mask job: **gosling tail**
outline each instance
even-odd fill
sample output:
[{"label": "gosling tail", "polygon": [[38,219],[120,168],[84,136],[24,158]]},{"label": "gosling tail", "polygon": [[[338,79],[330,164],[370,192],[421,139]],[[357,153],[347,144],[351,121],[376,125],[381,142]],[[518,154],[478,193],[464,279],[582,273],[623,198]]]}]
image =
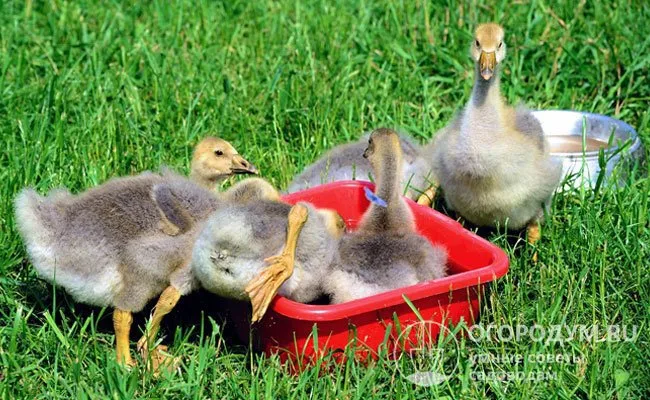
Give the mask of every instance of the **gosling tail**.
[{"label": "gosling tail", "polygon": [[66,197],[67,193],[59,192],[55,193],[51,196],[47,197],[40,196],[35,190],[29,188],[21,191],[15,199],[15,208],[16,224],[20,234],[25,242],[28,252],[36,269],[40,272],[41,266],[50,265],[54,263],[54,250],[56,234],[56,227],[60,219],[56,206],[56,200]]}]

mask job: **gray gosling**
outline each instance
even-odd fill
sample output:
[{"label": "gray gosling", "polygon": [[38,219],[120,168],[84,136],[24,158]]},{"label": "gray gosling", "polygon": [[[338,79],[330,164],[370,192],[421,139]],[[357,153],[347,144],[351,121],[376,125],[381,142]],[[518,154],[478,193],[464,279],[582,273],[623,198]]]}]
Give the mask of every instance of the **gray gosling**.
[{"label": "gray gosling", "polygon": [[[167,170],[160,174],[148,172],[137,176],[112,179],[102,185],[75,196],[66,190],[56,190],[45,198],[27,187],[14,199],[17,225],[35,269],[40,277],[64,288],[76,301],[97,306],[114,308],[113,318],[116,337],[116,351],[118,361],[129,366],[134,365],[129,349],[129,336],[133,312],[141,311],[149,300],[160,295],[152,320],[149,336],[154,337],[163,316],[171,310],[181,293],[189,292],[195,285],[189,265],[193,243],[200,229],[198,222],[208,217],[222,202],[211,189],[218,180],[240,172],[254,173],[254,167],[240,156],[227,141],[210,137],[199,144],[192,162],[192,179],[205,187]],[[181,210],[170,219],[162,212],[158,203]],[[138,346],[147,356],[149,350],[142,338]]]},{"label": "gray gosling", "polygon": [[[540,221],[543,216],[543,209],[549,205],[553,193],[560,181],[562,168],[559,161],[551,157],[541,126],[529,110],[522,107],[515,109],[506,105],[501,97],[499,71],[506,54],[503,28],[492,22],[477,27],[470,49],[471,55],[475,62],[475,82],[469,103],[452,122],[439,133],[435,141],[422,151],[431,155],[436,176],[442,189],[447,206],[477,226],[505,226],[516,231],[527,226],[528,242],[533,243],[541,238]],[[435,192],[433,188],[428,192],[429,198],[417,202],[430,205]]]},{"label": "gray gosling", "polygon": [[243,300],[249,298],[253,307],[253,322],[260,320],[277,292],[296,301],[309,302],[326,293],[337,303],[363,297],[445,275],[446,253],[442,248],[433,246],[424,238],[416,234],[412,214],[399,192],[399,179],[401,175],[402,155],[398,136],[392,131],[381,129],[371,133],[369,146],[365,153],[377,178],[377,195],[386,200],[387,209],[372,205],[364,215],[358,231],[344,236],[345,224],[341,217],[332,210],[316,209],[306,202],[290,206],[282,203],[263,201],[220,208],[208,219],[194,247],[192,266],[195,275],[206,289],[221,296]]},{"label": "gray gosling", "polygon": [[375,194],[386,203],[378,204],[373,202],[363,216],[357,230],[342,237],[339,244],[337,261],[326,276],[324,283],[325,292],[329,294],[333,303],[341,303],[446,276],[447,251],[442,247],[433,245],[425,238],[415,232],[415,224],[411,210],[399,190],[403,164],[399,137],[394,131],[387,129],[378,129],[371,134],[363,157],[367,158],[376,177],[376,187]]},{"label": "gray gosling", "polygon": [[[354,179],[363,180],[372,180],[377,178],[373,175],[371,166],[367,159],[362,157],[363,152],[367,145],[368,135],[364,136],[356,142],[340,145],[330,150],[318,160],[309,166],[301,173],[293,179],[288,188],[288,192],[291,193],[326,183],[337,181]],[[406,135],[400,135],[399,139],[403,150],[403,165],[399,188],[408,198],[415,199],[431,184],[432,168],[428,160],[421,154],[418,146]]]},{"label": "gray gosling", "polygon": [[338,214],[330,210],[314,208],[311,204],[301,202],[293,206],[280,202],[262,200],[243,205],[239,204],[220,208],[209,218],[194,247],[192,266],[195,274],[205,289],[220,296],[241,300],[250,300],[253,307],[253,322],[259,320],[264,314],[276,292],[294,300],[306,303],[314,300],[322,294],[322,282],[329,266],[334,261],[338,239],[345,231],[345,224]]}]

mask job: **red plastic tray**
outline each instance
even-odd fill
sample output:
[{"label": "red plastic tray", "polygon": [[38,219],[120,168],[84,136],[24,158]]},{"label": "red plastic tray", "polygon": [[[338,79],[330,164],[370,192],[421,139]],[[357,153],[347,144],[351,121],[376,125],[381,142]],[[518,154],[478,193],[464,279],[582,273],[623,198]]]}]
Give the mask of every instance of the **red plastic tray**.
[{"label": "red plastic tray", "polygon": [[[430,337],[436,339],[438,323],[444,326],[456,324],[462,320],[472,325],[478,317],[480,295],[483,285],[500,277],[507,273],[509,264],[506,254],[498,247],[465,229],[457,222],[430,208],[421,206],[410,200],[406,200],[414,213],[418,233],[428,238],[432,243],[442,245],[447,249],[449,256],[448,266],[449,276],[345,303],[334,305],[314,305],[302,304],[277,295],[264,318],[251,328],[248,321],[235,321],[242,339],[248,341],[251,334],[257,347],[268,354],[278,353],[283,361],[290,360],[300,365],[304,365],[329,352],[339,353],[348,346],[353,346],[357,358],[376,357],[381,346],[390,346],[399,334],[395,318],[399,319],[399,325],[403,327],[418,323],[421,319],[405,301],[403,295],[409,299],[418,311],[423,321],[432,321]],[[350,228],[354,229],[369,205],[364,193],[363,187],[374,189],[373,183],[360,181],[339,181],[283,196],[283,200],[291,204],[301,201],[309,202],[317,207],[337,210]],[[243,318],[247,313],[238,312],[236,316]]]}]

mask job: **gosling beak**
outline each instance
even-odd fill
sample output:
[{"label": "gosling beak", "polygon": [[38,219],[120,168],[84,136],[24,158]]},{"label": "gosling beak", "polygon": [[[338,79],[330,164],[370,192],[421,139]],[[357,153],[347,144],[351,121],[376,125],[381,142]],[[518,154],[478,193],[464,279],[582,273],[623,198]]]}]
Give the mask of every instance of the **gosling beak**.
[{"label": "gosling beak", "polygon": [[496,52],[487,53],[482,51],[479,60],[479,69],[480,73],[484,80],[489,80],[493,76],[496,64]]},{"label": "gosling beak", "polygon": [[241,155],[238,154],[233,156],[232,164],[231,168],[231,172],[235,174],[257,174],[259,173],[256,167],[251,163],[244,159]]},{"label": "gosling beak", "polygon": [[369,148],[367,148],[364,150],[363,157],[367,159],[369,155]]}]

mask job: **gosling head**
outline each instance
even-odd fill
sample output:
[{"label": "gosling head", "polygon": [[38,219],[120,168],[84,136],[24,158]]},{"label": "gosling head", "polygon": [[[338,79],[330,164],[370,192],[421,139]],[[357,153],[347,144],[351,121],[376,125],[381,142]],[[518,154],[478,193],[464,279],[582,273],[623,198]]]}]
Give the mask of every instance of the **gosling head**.
[{"label": "gosling head", "polygon": [[192,255],[191,266],[194,275],[206,290],[223,297],[241,300],[249,300],[245,288],[254,277],[260,274],[266,265],[263,259],[251,256],[255,249],[256,245],[250,226],[242,215],[232,212],[228,207],[218,210],[207,220],[195,242]]},{"label": "gosling head", "polygon": [[497,65],[505,59],[506,50],[506,46],[504,42],[504,30],[500,25],[493,23],[480,24],[476,29],[472,45],[470,51],[472,57],[477,64],[479,73],[484,80],[490,80],[494,75]]},{"label": "gosling head", "polygon": [[257,174],[258,172],[255,166],[242,157],[230,143],[222,139],[214,137],[207,137],[200,142],[195,148],[191,165],[191,179],[206,187],[211,188],[235,174]]},{"label": "gosling head", "polygon": [[364,158],[368,159],[375,175],[378,175],[382,169],[386,167],[386,160],[394,160],[399,163],[401,160],[401,148],[398,134],[393,130],[385,128],[379,128],[371,133],[367,147],[363,154]]},{"label": "gosling head", "polygon": [[249,263],[238,257],[239,255],[226,249],[213,249],[207,255],[204,267],[210,269],[207,273],[210,278],[201,280],[204,287],[211,292],[224,297],[239,300],[249,300],[245,288],[255,276],[260,274],[263,270],[264,264],[258,261]]}]

